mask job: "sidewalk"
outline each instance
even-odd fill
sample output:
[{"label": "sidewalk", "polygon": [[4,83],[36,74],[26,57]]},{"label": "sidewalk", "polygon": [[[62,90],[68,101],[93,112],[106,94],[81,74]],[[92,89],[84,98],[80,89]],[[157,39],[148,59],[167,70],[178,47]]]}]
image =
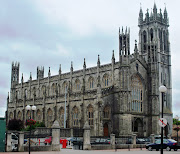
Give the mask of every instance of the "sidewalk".
[{"label": "sidewalk", "polygon": [[[128,152],[129,150],[127,149],[117,149],[117,151],[114,150],[116,149],[108,150],[81,150],[65,149],[61,149],[61,151],[35,151],[37,152],[33,151],[32,150],[31,154],[63,154],[72,153],[70,154],[74,153],[72,154],[87,153],[91,153],[96,154],[104,152],[110,153],[119,152]],[[28,152],[0,152],[0,154],[28,154]],[[146,149],[144,148],[141,150],[140,149],[140,148],[136,149],[130,149],[131,152],[132,151],[146,151]]]}]

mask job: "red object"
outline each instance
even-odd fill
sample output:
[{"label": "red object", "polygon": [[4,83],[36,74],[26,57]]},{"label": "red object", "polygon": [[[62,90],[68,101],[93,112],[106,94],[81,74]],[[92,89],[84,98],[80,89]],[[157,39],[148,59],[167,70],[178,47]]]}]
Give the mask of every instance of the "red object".
[{"label": "red object", "polygon": [[47,143],[50,144],[52,140],[52,139],[51,135],[49,138],[45,139],[44,143],[47,144]]},{"label": "red object", "polygon": [[177,145],[177,143],[173,143],[173,145]]},{"label": "red object", "polygon": [[67,142],[67,140],[65,139],[61,139],[60,142],[62,141],[62,148],[66,148]]},{"label": "red object", "polygon": [[39,140],[39,147],[40,145],[40,138]]}]

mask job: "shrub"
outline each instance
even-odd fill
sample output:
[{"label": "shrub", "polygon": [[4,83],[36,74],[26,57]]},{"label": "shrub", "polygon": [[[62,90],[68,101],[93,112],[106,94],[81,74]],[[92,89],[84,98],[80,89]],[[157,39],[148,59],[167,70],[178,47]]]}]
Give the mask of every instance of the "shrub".
[{"label": "shrub", "polygon": [[23,129],[24,128],[24,124],[22,120],[18,119],[13,119],[9,120],[7,128],[9,129],[7,130],[15,130],[19,131]]}]

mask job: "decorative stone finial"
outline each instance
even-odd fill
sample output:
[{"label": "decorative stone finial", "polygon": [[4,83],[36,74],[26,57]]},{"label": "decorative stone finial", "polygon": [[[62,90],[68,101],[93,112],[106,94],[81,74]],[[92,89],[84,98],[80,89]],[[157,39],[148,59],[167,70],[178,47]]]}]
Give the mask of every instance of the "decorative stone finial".
[{"label": "decorative stone finial", "polygon": [[83,129],[90,129],[90,127],[88,121],[86,121],[84,125]]},{"label": "decorative stone finial", "polygon": [[52,128],[60,128],[60,127],[59,123],[56,119],[51,127]]}]

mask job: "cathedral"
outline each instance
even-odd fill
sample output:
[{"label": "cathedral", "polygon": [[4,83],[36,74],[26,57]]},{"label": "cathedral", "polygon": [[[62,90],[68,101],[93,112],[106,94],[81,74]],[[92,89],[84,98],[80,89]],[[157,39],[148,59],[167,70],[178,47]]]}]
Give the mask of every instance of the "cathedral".
[{"label": "cathedral", "polygon": [[[167,92],[164,96],[164,117],[168,122],[166,129],[171,136],[172,132],[172,90],[171,67],[171,54],[168,28],[170,24],[166,7],[163,12],[157,10],[156,4],[154,4],[153,9],[150,14],[147,9],[145,15],[140,7],[138,22],[139,30],[139,42],[135,41],[134,51],[130,51],[130,29],[119,28],[119,57],[114,57],[114,50],[112,53],[111,62],[101,66],[99,54],[97,60],[97,65],[88,69],[84,58],[82,70],[73,70],[73,65],[71,62],[70,72],[66,73],[62,73],[60,64],[58,75],[51,76],[50,67],[48,73],[48,77],[44,77],[44,67],[37,67],[37,79],[32,79],[31,73],[28,81],[24,83],[23,74],[19,82],[19,74],[20,64],[12,62],[11,83],[10,93],[7,98],[7,121],[14,118],[23,120],[25,122],[31,115],[34,120],[44,122],[46,126],[50,128],[55,120],[58,120],[61,128],[82,128],[87,120],[91,128],[91,136],[109,136],[112,132],[118,136],[136,134],[140,137],[146,137],[152,134],[160,134],[160,128],[158,121],[161,116],[162,106],[161,94],[159,91],[159,87],[164,84],[167,88]],[[26,105],[36,105],[36,110],[32,112],[25,110]]]}]

